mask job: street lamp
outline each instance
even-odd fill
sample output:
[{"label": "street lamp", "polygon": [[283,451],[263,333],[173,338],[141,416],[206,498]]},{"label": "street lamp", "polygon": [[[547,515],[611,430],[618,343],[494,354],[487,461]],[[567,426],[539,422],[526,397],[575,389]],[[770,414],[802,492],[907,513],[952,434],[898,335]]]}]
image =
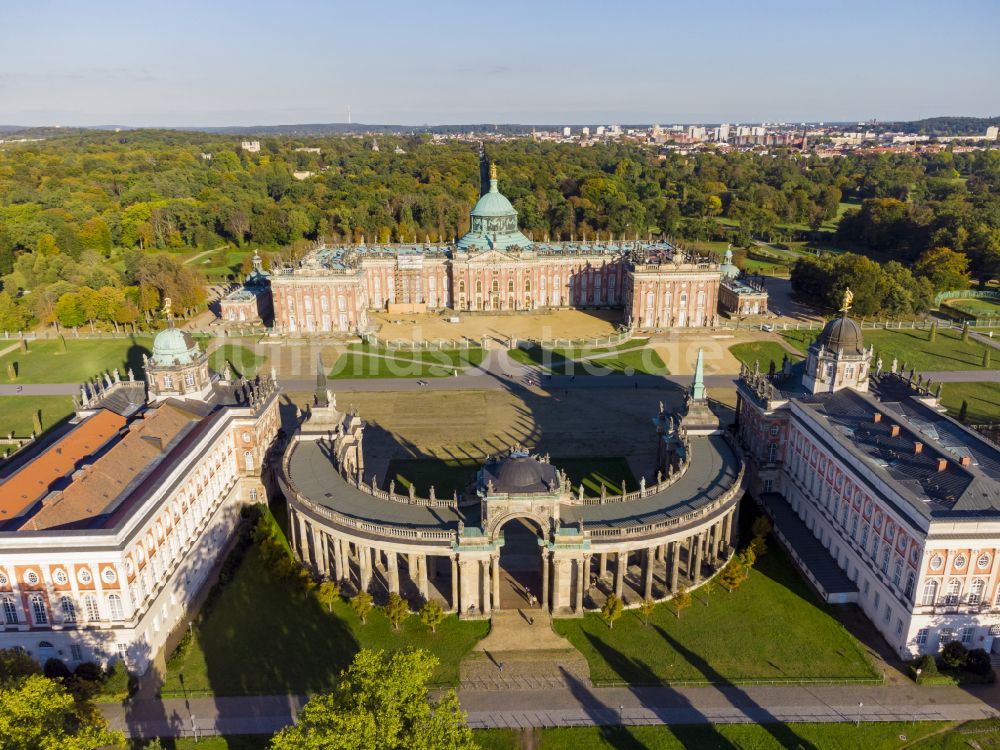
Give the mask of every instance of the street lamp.
[{"label": "street lamp", "polygon": [[860,727],[861,715],[861,711],[863,707],[863,702],[859,701],[858,706],[858,714],[857,719],[856,726]]},{"label": "street lamp", "polygon": [[623,712],[624,708],[623,704],[619,704],[619,723],[622,727],[624,723],[623,718]]},{"label": "street lamp", "polygon": [[196,743],[199,739],[195,717],[192,713],[190,716],[192,732]]}]

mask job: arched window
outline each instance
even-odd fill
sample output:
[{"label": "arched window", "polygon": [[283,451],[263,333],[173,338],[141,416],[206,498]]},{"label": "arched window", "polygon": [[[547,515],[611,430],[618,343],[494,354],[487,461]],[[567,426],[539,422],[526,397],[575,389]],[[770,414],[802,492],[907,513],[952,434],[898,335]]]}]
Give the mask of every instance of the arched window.
[{"label": "arched window", "polygon": [[531,291],[531,283],[530,279],[525,279],[524,286],[524,291],[529,292]]},{"label": "arched window", "polygon": [[930,579],[925,582],[925,584],[922,595],[922,606],[933,606],[936,600],[938,591],[938,582],[934,579]]},{"label": "arched window", "polygon": [[13,598],[11,597],[4,597],[2,600],[2,605],[4,620],[5,624],[12,625],[18,624],[17,607]]},{"label": "arched window", "polygon": [[75,606],[72,600],[67,596],[62,596],[60,602],[60,606],[63,622],[67,624],[72,624],[76,623],[76,617]]},{"label": "arched window", "polygon": [[96,599],[94,595],[88,594],[84,596],[83,602],[86,621],[91,622],[99,621],[100,617]]},{"label": "arched window", "polygon": [[769,463],[774,463],[777,459],[777,443],[771,442],[768,446],[768,457],[767,459]]},{"label": "arched window", "polygon": [[36,625],[44,625],[48,624],[48,618],[44,600],[41,595],[32,595],[29,600],[30,605],[33,617]]},{"label": "arched window", "polygon": [[457,290],[461,293],[465,293],[465,282],[464,280],[460,280],[459,285],[459,289]]},{"label": "arched window", "polygon": [[253,454],[249,451],[244,451],[244,463],[246,471],[252,471],[254,468],[254,459]]},{"label": "arched window", "polygon": [[900,583],[902,572],[902,562],[899,560],[897,560],[894,565],[893,580],[893,585],[898,587]]},{"label": "arched window", "polygon": [[480,280],[476,280],[476,287],[475,289],[477,293],[481,293],[482,291],[482,283]]},{"label": "arched window", "polygon": [[258,495],[256,487],[250,487],[250,500],[255,503],[258,499]]},{"label": "arched window", "polygon": [[495,292],[499,292],[499,281],[498,279],[494,279],[492,283],[492,291]]},{"label": "arched window", "polygon": [[108,597],[108,602],[110,614],[112,620],[124,620],[124,614],[121,597],[117,594],[110,594]]},{"label": "arched window", "polygon": [[983,593],[985,586],[985,581],[982,579],[976,579],[971,586],[968,600],[969,604],[979,604],[982,600]]},{"label": "arched window", "polygon": [[945,595],[945,605],[953,605],[958,604],[961,594],[961,581],[958,579],[952,579],[948,584]]},{"label": "arched window", "polygon": [[514,290],[514,281],[509,279],[508,284],[508,292],[513,292]]},{"label": "arched window", "polygon": [[912,599],[914,589],[915,581],[915,577],[912,571],[908,573],[906,583],[904,590],[904,595],[907,600]]}]

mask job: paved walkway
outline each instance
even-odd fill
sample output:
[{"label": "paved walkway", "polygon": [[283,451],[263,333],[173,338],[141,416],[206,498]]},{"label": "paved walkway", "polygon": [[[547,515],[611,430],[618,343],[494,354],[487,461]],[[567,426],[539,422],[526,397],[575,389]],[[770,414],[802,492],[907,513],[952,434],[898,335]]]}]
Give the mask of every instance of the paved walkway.
[{"label": "paved walkway", "polygon": [[[866,721],[962,721],[1000,716],[995,686],[975,691],[951,687],[918,687],[914,685],[886,687],[826,686],[788,686],[657,688],[591,688],[569,676],[567,687],[518,690],[460,690],[458,695],[472,727],[545,727],[625,724],[784,723]],[[134,701],[126,706],[106,705],[100,707],[113,728],[123,730],[131,737],[190,736],[194,725],[200,734],[269,734],[292,722],[307,698],[303,696],[260,696],[256,697],[198,698],[157,701]]]}]

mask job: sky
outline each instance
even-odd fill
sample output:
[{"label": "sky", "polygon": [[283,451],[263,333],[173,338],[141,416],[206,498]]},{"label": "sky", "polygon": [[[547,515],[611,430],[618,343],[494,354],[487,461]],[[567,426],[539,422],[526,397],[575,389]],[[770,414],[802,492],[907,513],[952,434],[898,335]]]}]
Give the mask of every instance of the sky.
[{"label": "sky", "polygon": [[382,1],[144,0],[6,0],[0,7],[0,125],[212,126],[347,122],[386,124],[540,123],[563,124],[891,120],[946,115],[1000,115],[997,32],[1000,27],[1000,0],[902,1],[731,0],[556,2],[548,0]]}]

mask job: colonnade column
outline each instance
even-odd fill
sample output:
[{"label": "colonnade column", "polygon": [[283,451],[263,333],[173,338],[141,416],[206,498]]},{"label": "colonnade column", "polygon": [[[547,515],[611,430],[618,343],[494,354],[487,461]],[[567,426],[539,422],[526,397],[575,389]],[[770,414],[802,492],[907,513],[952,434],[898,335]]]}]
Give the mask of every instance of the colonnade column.
[{"label": "colonnade column", "polygon": [[616,552],[616,562],[615,595],[621,600],[623,596],[624,574],[628,556],[628,552]]},{"label": "colonnade column", "polygon": [[541,605],[544,611],[550,612],[549,595],[550,571],[549,552],[543,549],[542,556],[542,590]]},{"label": "colonnade column", "polygon": [[694,568],[694,564],[696,536],[694,534],[687,539],[687,576],[692,582],[695,577]]},{"label": "colonnade column", "polygon": [[490,614],[491,610],[491,582],[490,577],[491,561],[488,559],[480,561],[482,600],[481,610],[484,615]]},{"label": "colonnade column", "polygon": [[429,599],[428,592],[428,582],[427,555],[421,554],[416,556],[416,582],[421,598],[426,601]]},{"label": "colonnade column", "polygon": [[472,567],[473,564],[479,565],[472,560],[460,560],[458,564],[459,568],[459,599],[460,603],[459,612],[465,614],[469,612],[470,608],[474,608],[478,606],[478,597],[473,598],[474,593],[478,586],[477,578],[474,574]]},{"label": "colonnade column", "polygon": [[644,599],[650,599],[652,596],[653,570],[657,548],[646,548],[645,553],[644,590]]},{"label": "colonnade column", "polygon": [[313,529],[313,543],[315,552],[316,562],[315,561],[317,572],[322,576],[328,576],[329,572],[328,558],[326,546],[326,535],[318,529]]},{"label": "colonnade column", "polygon": [[459,573],[457,557],[453,555],[450,559],[451,561],[451,605],[456,612],[460,612],[459,587]]},{"label": "colonnade column", "polygon": [[696,581],[700,577],[701,573],[703,554],[703,548],[704,534],[697,534],[697,541],[695,547],[695,562],[692,577],[692,581]]},{"label": "colonnade column", "polygon": [[399,578],[397,553],[393,551],[386,552],[387,562],[387,573],[389,589],[390,593],[394,593],[399,594]]},{"label": "colonnade column", "polygon": [[585,586],[584,582],[586,574],[585,567],[585,558],[580,556],[577,560],[576,592],[574,612],[582,615],[583,609],[584,590]]},{"label": "colonnade column", "polygon": [[731,536],[732,512],[725,514],[723,521],[724,525],[723,530],[723,539],[727,546],[731,546]]},{"label": "colonnade column", "polygon": [[351,577],[350,570],[350,555],[349,544],[343,540],[338,540],[340,566],[339,573],[341,579],[349,581]]},{"label": "colonnade column", "polygon": [[492,556],[491,563],[492,569],[493,607],[499,609],[500,607],[500,580],[499,555]]},{"label": "colonnade column", "polygon": [[599,562],[598,577],[602,578],[606,575],[607,569],[607,554],[602,552],[599,556]]},{"label": "colonnade column", "polygon": [[677,591],[678,584],[680,561],[680,541],[675,541],[672,543],[673,549],[670,580],[670,589],[672,593]]},{"label": "colonnade column", "polygon": [[370,548],[363,546],[358,546],[359,565],[360,577],[360,591],[368,591],[371,582],[372,564],[372,557]]},{"label": "colonnade column", "polygon": [[311,564],[311,557],[309,551],[309,539],[306,521],[303,515],[297,513],[298,527],[298,543],[300,558],[303,563],[307,564]]}]

